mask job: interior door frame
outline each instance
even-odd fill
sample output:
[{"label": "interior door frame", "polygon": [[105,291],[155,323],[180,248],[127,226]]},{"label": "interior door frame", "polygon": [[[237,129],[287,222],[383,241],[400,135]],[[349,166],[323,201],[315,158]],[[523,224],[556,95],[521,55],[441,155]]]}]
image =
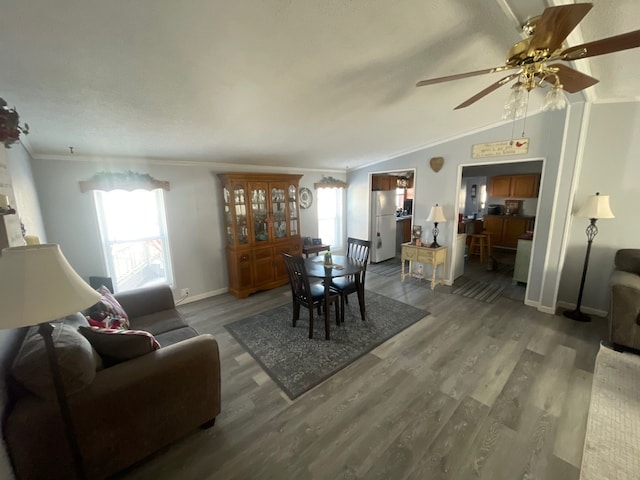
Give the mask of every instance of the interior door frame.
[{"label": "interior door frame", "polygon": [[[493,157],[485,161],[470,163],[462,163],[458,165],[456,196],[456,217],[459,213],[459,198],[462,185],[462,172],[465,167],[474,167],[494,165],[505,165],[518,163],[537,162],[542,162],[542,168],[540,174],[540,183],[538,197],[538,201],[536,207],[536,225],[540,214],[541,197],[547,194],[544,184],[544,173],[547,165],[546,158],[542,157],[525,158],[517,159],[504,159]],[[451,285],[455,281],[453,267],[457,253],[457,242],[453,240],[452,244],[451,265],[450,269],[451,275]],[[530,282],[532,254],[530,261],[525,292],[525,304],[528,297]],[[532,252],[534,251],[538,234],[538,229],[534,228],[532,243]],[[543,262],[546,262],[546,254]],[[457,227],[455,230],[457,236]]]},{"label": "interior door frame", "polygon": [[[372,179],[373,175],[376,175],[405,172],[413,172],[413,181],[414,199],[416,198],[417,186],[417,167],[410,167],[412,168],[387,169],[379,171],[373,171],[368,173],[368,193],[369,197],[367,202],[368,206],[367,225],[367,234],[369,241],[371,241],[373,246],[374,239],[370,238],[372,229],[372,212],[371,197],[373,180]],[[415,215],[415,202],[412,210],[411,227],[413,229]]]}]

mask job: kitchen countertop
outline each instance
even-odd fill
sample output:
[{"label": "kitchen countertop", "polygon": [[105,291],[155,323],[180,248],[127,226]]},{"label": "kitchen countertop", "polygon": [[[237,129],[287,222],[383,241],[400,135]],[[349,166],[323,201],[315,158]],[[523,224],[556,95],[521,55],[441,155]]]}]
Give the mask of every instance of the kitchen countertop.
[{"label": "kitchen countertop", "polygon": [[527,215],[511,215],[502,214],[498,215],[484,215],[484,217],[493,217],[520,218],[530,219],[535,218],[535,216]]},{"label": "kitchen countertop", "polygon": [[409,215],[405,216],[400,216],[396,217],[396,221],[406,220],[410,220],[412,219],[412,215]]}]

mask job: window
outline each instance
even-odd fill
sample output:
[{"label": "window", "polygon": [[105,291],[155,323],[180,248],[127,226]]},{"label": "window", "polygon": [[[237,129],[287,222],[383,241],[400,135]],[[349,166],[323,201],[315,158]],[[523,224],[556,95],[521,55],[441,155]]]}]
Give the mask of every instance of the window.
[{"label": "window", "polygon": [[340,188],[318,188],[317,193],[318,237],[322,239],[323,243],[331,245],[332,250],[339,250],[343,248],[343,193],[344,189]]},{"label": "window", "polygon": [[406,189],[404,188],[396,188],[396,208],[400,210],[404,210],[404,205]]},{"label": "window", "polygon": [[131,192],[122,190],[105,191],[94,191],[97,211],[108,275],[112,278],[115,291],[127,290],[156,283],[173,283],[162,190],[156,189],[152,191],[136,190]]}]

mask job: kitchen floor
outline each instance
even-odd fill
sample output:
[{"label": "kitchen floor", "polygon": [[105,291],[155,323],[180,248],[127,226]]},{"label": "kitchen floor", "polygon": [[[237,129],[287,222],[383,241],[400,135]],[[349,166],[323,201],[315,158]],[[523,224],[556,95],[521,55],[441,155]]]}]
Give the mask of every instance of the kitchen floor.
[{"label": "kitchen floor", "polygon": [[[481,281],[494,284],[499,284],[504,287],[502,296],[523,302],[525,298],[526,284],[519,282],[514,285],[512,281],[516,253],[515,250],[510,250],[494,249],[492,265],[489,262],[481,263],[478,256],[465,257],[464,277],[472,280]],[[493,269],[488,269],[488,265]]]}]

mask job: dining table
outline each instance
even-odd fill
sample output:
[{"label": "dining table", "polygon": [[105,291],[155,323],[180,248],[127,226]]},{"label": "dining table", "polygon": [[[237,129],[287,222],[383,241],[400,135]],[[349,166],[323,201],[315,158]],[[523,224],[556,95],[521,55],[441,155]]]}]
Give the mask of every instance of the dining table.
[{"label": "dining table", "polygon": [[[307,271],[307,275],[312,278],[319,278],[324,280],[325,310],[325,324],[330,326],[330,286],[334,278],[353,275],[355,279],[361,316],[362,320],[365,320],[364,286],[360,283],[360,272],[364,271],[365,265],[363,262],[348,256],[338,255],[332,254],[331,258],[332,262],[329,266],[324,263],[324,257],[317,257],[305,258],[305,267]],[[329,337],[329,332],[327,329],[327,340]]]}]

